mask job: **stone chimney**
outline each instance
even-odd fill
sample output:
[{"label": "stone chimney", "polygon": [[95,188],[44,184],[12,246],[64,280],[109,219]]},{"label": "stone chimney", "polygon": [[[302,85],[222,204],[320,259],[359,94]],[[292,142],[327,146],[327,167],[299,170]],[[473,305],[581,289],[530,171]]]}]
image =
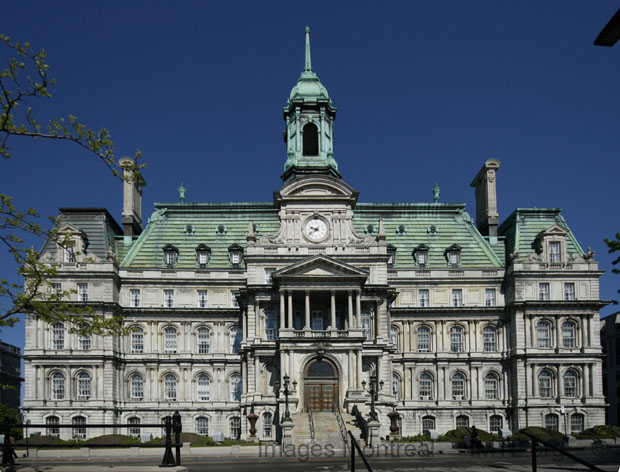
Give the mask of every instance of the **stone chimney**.
[{"label": "stone chimney", "polygon": [[499,160],[495,159],[488,159],[479,172],[473,180],[471,186],[475,188],[476,206],[476,226],[482,235],[491,236],[497,236],[497,230],[499,223],[499,215],[497,205],[496,178],[496,174],[501,164]]},{"label": "stone chimney", "polygon": [[137,182],[134,175],[135,162],[129,158],[123,158],[119,160],[119,165],[123,170],[123,202],[122,223],[125,236],[137,236],[143,231],[142,222],[142,188],[146,182]]}]

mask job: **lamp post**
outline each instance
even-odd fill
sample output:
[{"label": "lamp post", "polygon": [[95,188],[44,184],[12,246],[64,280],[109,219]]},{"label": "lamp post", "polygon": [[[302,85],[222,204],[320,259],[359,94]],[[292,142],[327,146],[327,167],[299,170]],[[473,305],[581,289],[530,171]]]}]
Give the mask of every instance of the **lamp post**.
[{"label": "lamp post", "polygon": [[292,421],[290,415],[288,400],[289,392],[290,394],[289,387],[289,382],[290,378],[287,374],[283,376],[284,384],[285,406],[285,412],[283,416],[282,421]]},{"label": "lamp post", "polygon": [[[377,377],[374,375],[370,377],[370,383],[369,390],[366,390],[365,386],[367,385],[365,380],[362,381],[362,387],[365,391],[369,393],[371,398],[371,410],[369,415],[371,420],[378,421],[378,416],[375,410],[375,400],[377,396]],[[384,382],[380,380],[379,385],[382,390]]]}]

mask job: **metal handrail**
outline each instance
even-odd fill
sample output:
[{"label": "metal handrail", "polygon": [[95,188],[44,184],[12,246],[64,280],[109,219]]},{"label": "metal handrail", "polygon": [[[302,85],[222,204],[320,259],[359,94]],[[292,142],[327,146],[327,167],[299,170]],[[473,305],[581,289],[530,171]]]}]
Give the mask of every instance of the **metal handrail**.
[{"label": "metal handrail", "polygon": [[338,409],[336,405],[334,402],[332,409],[337,419],[337,420],[342,438],[344,443],[346,444],[347,438],[347,429],[343,419],[339,407]]},{"label": "metal handrail", "polygon": [[522,433],[531,438],[532,448],[531,446],[532,458],[532,471],[536,472],[537,468],[537,450],[536,443],[539,442],[543,445],[552,449],[567,457],[568,457],[581,464],[596,472],[604,472],[602,469],[562,449],[547,441],[538,438],[534,435],[528,432],[524,431]]},{"label": "metal handrail", "polygon": [[351,472],[355,472],[355,450],[357,450],[368,472],[373,472],[373,470],[365,456],[362,450],[359,446],[352,433],[348,430],[348,434],[351,440]]},{"label": "metal handrail", "polygon": [[311,407],[309,405],[308,407],[308,411],[309,425],[310,431],[311,443],[315,444],[315,432],[314,421]]}]

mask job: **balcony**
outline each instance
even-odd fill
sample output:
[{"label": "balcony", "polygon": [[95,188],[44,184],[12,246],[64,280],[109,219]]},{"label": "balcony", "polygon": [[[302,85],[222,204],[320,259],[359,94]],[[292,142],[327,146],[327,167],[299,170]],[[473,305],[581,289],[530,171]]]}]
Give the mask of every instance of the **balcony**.
[{"label": "balcony", "polygon": [[279,332],[280,339],[289,341],[300,340],[323,339],[337,339],[348,340],[352,338],[361,340],[365,340],[363,333],[361,328],[343,329],[312,330],[282,329]]}]

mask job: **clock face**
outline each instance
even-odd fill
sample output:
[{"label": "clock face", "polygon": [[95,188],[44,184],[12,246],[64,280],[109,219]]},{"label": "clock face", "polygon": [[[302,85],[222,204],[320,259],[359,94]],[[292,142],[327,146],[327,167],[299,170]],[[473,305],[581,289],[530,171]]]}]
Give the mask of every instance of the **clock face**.
[{"label": "clock face", "polygon": [[305,232],[308,238],[313,241],[317,241],[321,240],[326,236],[327,232],[327,224],[321,219],[315,218],[307,221],[305,228]]}]

